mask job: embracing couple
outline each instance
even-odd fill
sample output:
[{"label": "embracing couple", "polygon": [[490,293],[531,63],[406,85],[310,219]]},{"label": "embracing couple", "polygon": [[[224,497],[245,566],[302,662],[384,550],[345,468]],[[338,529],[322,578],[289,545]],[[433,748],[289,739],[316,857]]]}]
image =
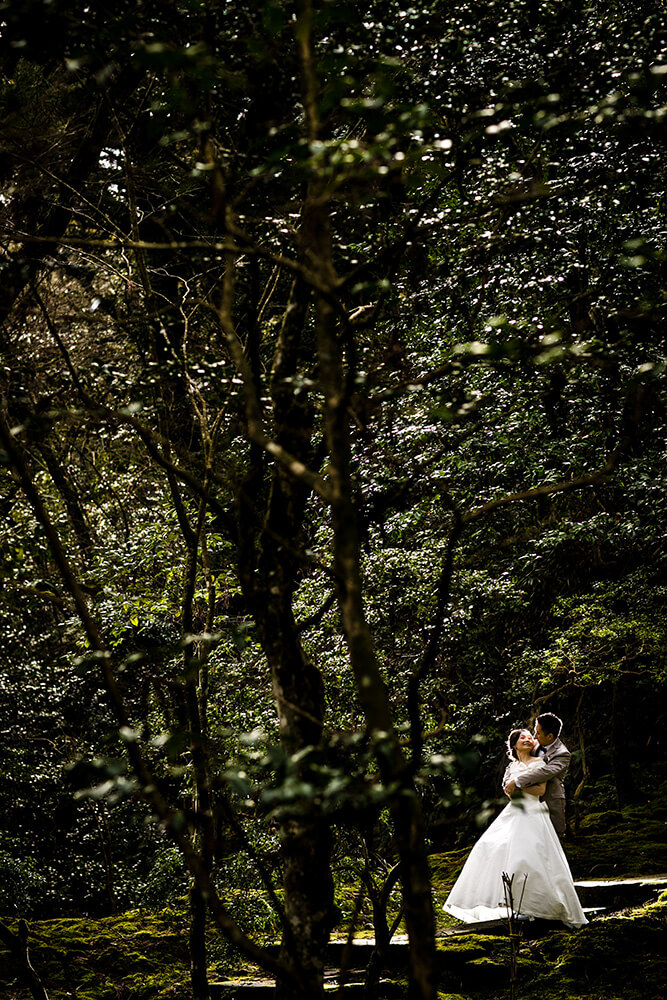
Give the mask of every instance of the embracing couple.
[{"label": "embracing couple", "polygon": [[508,761],[502,784],[509,803],[474,846],[443,908],[452,915],[469,923],[508,917],[508,911],[504,894],[503,874],[513,877],[514,910],[527,917],[561,921],[569,927],[578,927],[587,922],[576,893],[568,863],[559,840],[565,830],[565,795],[562,780],[569,766],[570,754],[560,738],[562,724],[556,715],[545,713],[537,718],[534,735],[527,729],[514,729],[506,740]]}]

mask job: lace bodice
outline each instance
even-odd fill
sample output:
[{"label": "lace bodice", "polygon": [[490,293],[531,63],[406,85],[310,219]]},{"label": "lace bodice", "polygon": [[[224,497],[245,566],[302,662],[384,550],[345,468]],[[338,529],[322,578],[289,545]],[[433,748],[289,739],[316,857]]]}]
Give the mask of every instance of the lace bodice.
[{"label": "lace bodice", "polygon": [[530,761],[531,762],[525,763],[519,760],[512,760],[509,765],[508,769],[509,777],[514,780],[520,775],[544,762],[539,758],[535,758]]}]

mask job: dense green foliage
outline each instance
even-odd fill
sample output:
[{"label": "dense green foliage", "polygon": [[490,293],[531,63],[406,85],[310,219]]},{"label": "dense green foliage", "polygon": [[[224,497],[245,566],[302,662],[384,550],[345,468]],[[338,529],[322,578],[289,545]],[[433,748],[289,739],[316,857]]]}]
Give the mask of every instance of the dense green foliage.
[{"label": "dense green foliage", "polygon": [[[589,817],[640,801],[664,775],[667,537],[665,462],[665,18],[660,3],[421,3],[284,3],[116,3],[112,11],[86,3],[3,0],[0,191],[0,342],[3,427],[0,652],[0,892],[6,917],[94,916],[173,904],[185,894],[193,869],[183,862],[184,839],[198,851],[227,908],[243,927],[277,929],[279,919],[257,890],[281,884],[292,923],[294,847],[309,837],[342,883],[376,897],[398,857],[405,862],[396,802],[419,800],[429,852],[465,847],[498,804],[506,731],[546,708],[562,716],[573,757],[570,779],[572,833]],[[339,914],[330,894],[312,905],[327,933]],[[371,684],[375,665],[388,694],[388,725],[372,715],[385,689]]]}]

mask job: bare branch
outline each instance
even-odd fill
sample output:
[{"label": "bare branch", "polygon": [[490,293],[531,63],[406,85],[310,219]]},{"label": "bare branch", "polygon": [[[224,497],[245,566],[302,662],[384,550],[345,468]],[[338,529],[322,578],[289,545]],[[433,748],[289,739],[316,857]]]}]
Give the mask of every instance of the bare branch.
[{"label": "bare branch", "polygon": [[[206,253],[231,254],[237,257],[254,256],[271,261],[278,266],[299,276],[309,285],[324,294],[330,295],[332,291],[331,287],[320,279],[317,274],[305,265],[265,247],[256,245],[239,230],[235,230],[236,242],[230,239],[223,242],[203,239],[164,241],[150,241],[135,239],[110,239],[70,236],[43,236],[14,231],[4,231],[1,239],[29,244],[62,246],[74,249],[81,248],[108,250],[163,251],[172,253],[176,251],[202,251]],[[243,240],[243,245],[239,246],[239,240]]]},{"label": "bare branch", "polygon": [[297,625],[297,631],[300,633],[308,630],[318,625],[329,610],[335,605],[337,598],[337,594],[332,592],[317,611],[301,621]]},{"label": "bare branch", "polygon": [[414,392],[448,375],[462,371],[462,360],[458,359],[440,366],[429,372],[411,379],[406,379],[381,391],[371,394],[370,399],[371,404],[375,405],[395,398],[407,393]]},{"label": "bare branch", "polygon": [[605,482],[611,477],[618,463],[618,458],[612,457],[607,464],[601,469],[596,472],[568,480],[546,484],[537,487],[498,498],[470,511],[463,515],[462,520],[465,525],[483,517],[495,509],[514,503],[534,499],[541,496],[563,493]]}]

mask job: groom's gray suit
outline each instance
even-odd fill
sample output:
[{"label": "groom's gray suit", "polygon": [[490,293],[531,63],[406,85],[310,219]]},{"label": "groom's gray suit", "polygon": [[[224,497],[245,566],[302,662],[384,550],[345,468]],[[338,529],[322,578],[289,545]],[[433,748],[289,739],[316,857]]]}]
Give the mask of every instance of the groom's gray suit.
[{"label": "groom's gray suit", "polygon": [[[562,780],[569,769],[571,753],[558,737],[552,744],[537,751],[541,756],[540,764],[530,768],[530,772],[515,778],[515,783],[518,788],[525,786],[546,782],[546,788],[542,800],[546,802],[552,823],[557,833],[561,836],[566,830],[565,816],[565,792]],[[503,788],[510,779],[508,766],[503,779]]]}]

